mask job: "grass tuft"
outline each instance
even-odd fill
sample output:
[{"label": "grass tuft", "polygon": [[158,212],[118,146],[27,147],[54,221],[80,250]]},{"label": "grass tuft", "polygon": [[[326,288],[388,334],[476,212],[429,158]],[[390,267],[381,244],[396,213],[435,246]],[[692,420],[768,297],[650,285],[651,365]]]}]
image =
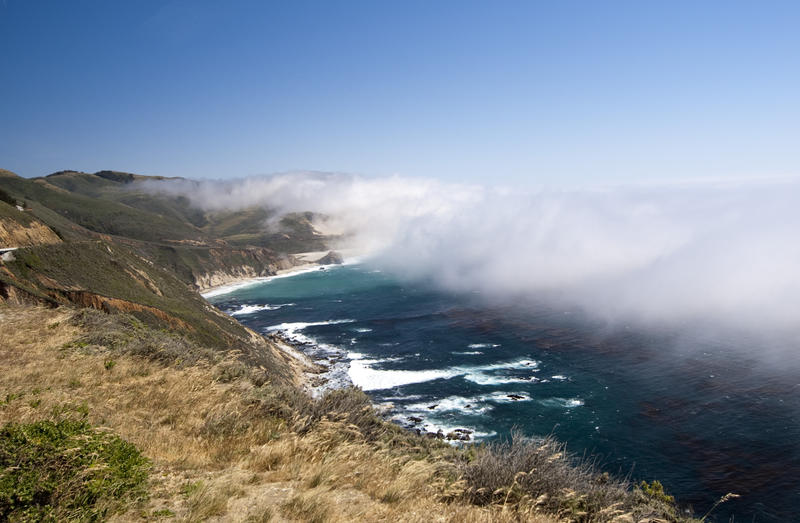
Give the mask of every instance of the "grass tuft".
[{"label": "grass tuft", "polygon": [[329,506],[317,491],[311,491],[295,495],[281,505],[281,507],[285,515],[309,523],[323,523],[331,519],[331,511]]}]

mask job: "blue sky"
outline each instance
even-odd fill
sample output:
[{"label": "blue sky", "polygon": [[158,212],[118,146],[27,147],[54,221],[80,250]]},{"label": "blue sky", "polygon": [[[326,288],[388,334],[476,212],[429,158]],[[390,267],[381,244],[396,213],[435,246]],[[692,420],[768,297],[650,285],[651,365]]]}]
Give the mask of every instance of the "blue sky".
[{"label": "blue sky", "polygon": [[800,168],[800,2],[618,2],[561,1],[438,2],[80,1],[0,0],[0,166],[30,177],[64,169],[115,169],[152,174],[223,178],[300,169],[432,177],[450,181],[562,185],[703,178],[795,176]]}]

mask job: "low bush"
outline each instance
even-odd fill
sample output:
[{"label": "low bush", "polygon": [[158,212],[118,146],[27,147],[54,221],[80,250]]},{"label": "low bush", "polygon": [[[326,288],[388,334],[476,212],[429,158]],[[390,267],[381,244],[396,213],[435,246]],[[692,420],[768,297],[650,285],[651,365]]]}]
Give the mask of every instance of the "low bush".
[{"label": "low bush", "polygon": [[646,495],[653,499],[667,503],[674,503],[675,500],[673,496],[667,495],[661,482],[657,480],[653,480],[649,485],[646,481],[642,481],[639,486],[640,490]]},{"label": "low bush", "polygon": [[10,423],[0,429],[0,520],[97,520],[120,511],[130,504],[145,498],[149,463],[133,445],[110,433],[94,429],[84,420],[62,419],[57,421],[48,420],[24,424]]},{"label": "low bush", "polygon": [[475,449],[472,459],[461,464],[461,471],[467,486],[464,495],[470,502],[481,505],[494,504],[517,505],[527,511],[552,513],[575,521],[610,521],[619,516],[662,518],[671,521],[677,521],[674,499],[659,490],[660,496],[642,496],[640,490],[631,488],[629,483],[598,472],[592,464],[578,459],[567,453],[565,445],[550,437],[536,439],[526,438],[515,431],[510,440],[492,443]]},{"label": "low bush", "polygon": [[394,427],[378,417],[369,398],[362,390],[353,387],[328,391],[322,398],[313,399],[303,392],[295,388],[276,386],[262,388],[258,397],[263,410],[273,416],[287,421],[293,429],[300,434],[304,434],[313,429],[322,420],[340,421],[355,427],[368,440],[373,441]]}]

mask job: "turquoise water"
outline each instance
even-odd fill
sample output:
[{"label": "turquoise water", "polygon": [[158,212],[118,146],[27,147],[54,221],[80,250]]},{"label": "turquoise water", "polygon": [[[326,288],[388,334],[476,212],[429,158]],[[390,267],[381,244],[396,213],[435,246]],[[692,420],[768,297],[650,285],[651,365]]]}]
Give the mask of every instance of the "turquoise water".
[{"label": "turquoise water", "polygon": [[713,521],[764,521],[800,521],[800,381],[794,365],[767,366],[747,355],[759,352],[746,338],[693,329],[694,333],[609,326],[570,310],[556,309],[542,303],[493,304],[479,294],[455,294],[438,291],[429,281],[406,282],[364,265],[351,265],[264,281],[208,299],[254,330],[266,333],[278,331],[303,343],[318,354],[346,353],[351,379],[379,403],[392,402],[396,422],[408,425],[410,417],[423,419],[417,426],[433,431],[467,427],[480,440],[506,437],[514,427],[529,435],[556,434],[574,453],[595,455],[603,470],[637,479],[659,479],[673,495],[702,514],[727,491],[743,496],[719,508]]}]

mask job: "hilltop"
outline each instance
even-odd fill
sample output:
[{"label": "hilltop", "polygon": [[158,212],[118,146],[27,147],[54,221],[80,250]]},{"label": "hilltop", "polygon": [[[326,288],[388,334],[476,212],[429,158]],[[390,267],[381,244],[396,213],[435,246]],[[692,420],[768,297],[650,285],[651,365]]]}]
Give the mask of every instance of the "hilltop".
[{"label": "hilltop", "polygon": [[[310,397],[305,373],[317,370],[293,349],[251,331],[206,302],[196,291],[237,278],[268,275],[302,262],[300,253],[328,250],[336,239],[314,230],[312,212],[278,216],[268,209],[210,213],[193,207],[186,199],[149,191],[144,185],[162,179],[115,171],[91,173],[64,171],[31,180],[0,170],[0,249],[5,249],[0,264],[0,319],[6,338],[0,353],[5,364],[0,390],[0,519],[154,519],[264,521],[381,521],[683,521],[670,497],[655,483],[634,488],[572,458],[557,441],[517,438],[510,444],[459,448],[408,432],[379,418],[364,392],[354,389],[334,391],[317,400]],[[335,253],[322,259],[336,262]]]}]

